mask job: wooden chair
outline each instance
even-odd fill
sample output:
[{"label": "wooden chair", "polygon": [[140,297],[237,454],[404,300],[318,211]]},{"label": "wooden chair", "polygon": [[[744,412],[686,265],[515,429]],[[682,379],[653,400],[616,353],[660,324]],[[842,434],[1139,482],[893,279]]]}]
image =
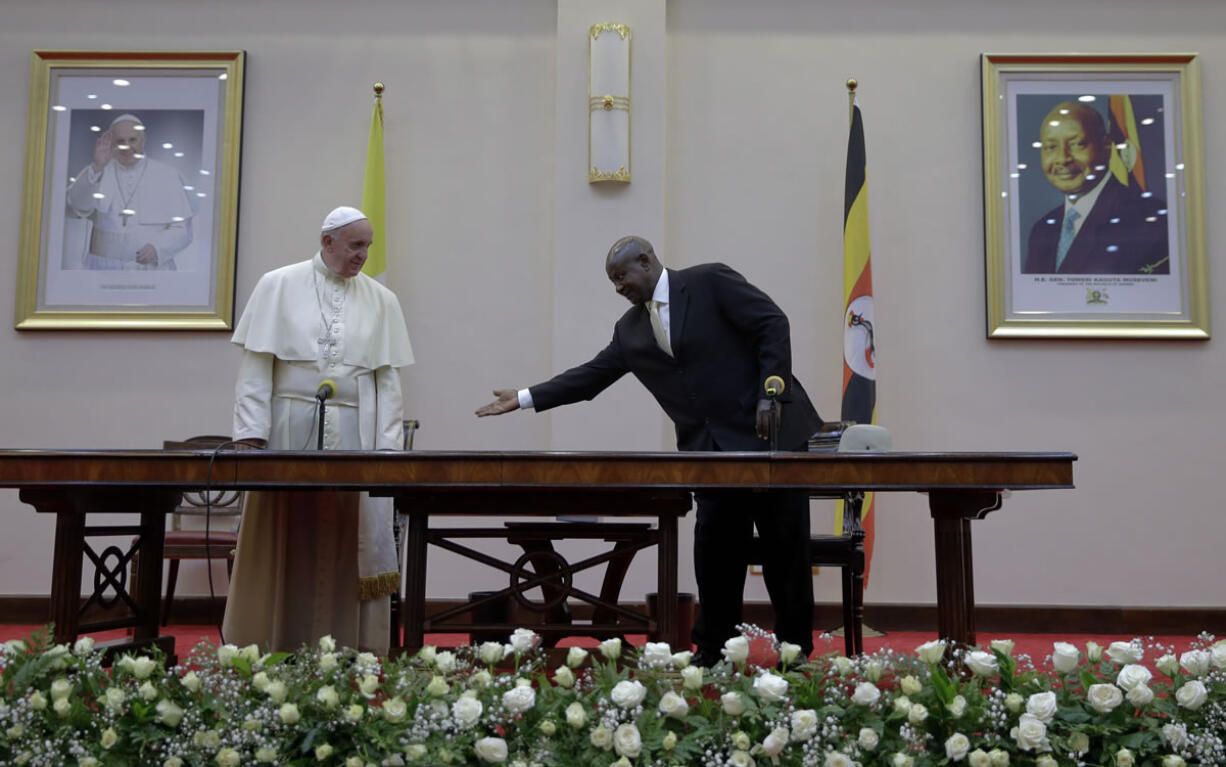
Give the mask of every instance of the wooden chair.
[{"label": "wooden chair", "polygon": [[[168,623],[172,609],[180,562],[185,559],[226,560],[227,576],[231,576],[244,498],[242,491],[224,490],[184,492],[181,504],[172,514],[171,529],[166,530],[163,557],[167,562],[167,582],[162,613],[162,626]],[[229,436],[203,435],[180,441],[164,441],[163,450],[208,450],[230,441]],[[199,517],[207,514],[209,518],[207,537],[204,529],[183,530],[182,522],[185,517]],[[132,565],[135,573],[135,558]]]},{"label": "wooden chair", "polygon": [[[855,491],[840,495],[813,495],[814,498],[838,498],[844,501],[842,533],[838,535],[811,535],[809,558],[812,566],[841,567],[843,626],[846,655],[851,656],[863,653],[863,585],[866,560],[863,543],[865,532],[861,526],[861,518],[864,492]],[[849,422],[836,422],[825,425],[809,442],[809,452],[883,451],[892,448],[889,432],[880,426],[858,425]],[[761,565],[764,553],[760,537],[754,536],[750,543],[750,564]]]}]

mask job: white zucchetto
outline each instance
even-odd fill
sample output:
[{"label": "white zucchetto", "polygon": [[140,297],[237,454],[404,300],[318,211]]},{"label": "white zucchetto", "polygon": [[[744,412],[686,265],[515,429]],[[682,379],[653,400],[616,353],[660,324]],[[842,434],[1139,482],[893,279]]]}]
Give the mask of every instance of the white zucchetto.
[{"label": "white zucchetto", "polygon": [[326,232],[335,230],[357,221],[367,219],[367,216],[361,211],[356,208],[345,206],[340,206],[331,211],[324,220],[322,225],[321,232]]},{"label": "white zucchetto", "polygon": [[143,122],[135,115],[128,113],[124,113],[113,119],[110,124],[112,128],[120,122],[131,122],[136,125],[143,126]]}]

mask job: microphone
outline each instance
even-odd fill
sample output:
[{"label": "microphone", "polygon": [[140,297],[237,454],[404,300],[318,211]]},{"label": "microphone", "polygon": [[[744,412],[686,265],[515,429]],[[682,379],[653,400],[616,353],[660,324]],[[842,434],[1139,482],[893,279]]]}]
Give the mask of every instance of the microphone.
[{"label": "microphone", "polygon": [[322,403],[323,402],[336,394],[337,386],[335,382],[331,379],[326,379],[321,382],[315,395],[315,398]]},{"label": "microphone", "polygon": [[766,378],[764,384],[765,395],[769,398],[774,398],[782,394],[785,388],[785,381],[779,376],[773,375]]}]

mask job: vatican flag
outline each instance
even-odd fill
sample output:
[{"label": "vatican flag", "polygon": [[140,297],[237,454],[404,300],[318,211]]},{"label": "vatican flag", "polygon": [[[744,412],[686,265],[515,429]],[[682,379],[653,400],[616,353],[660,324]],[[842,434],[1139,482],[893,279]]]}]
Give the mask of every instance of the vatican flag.
[{"label": "vatican flag", "polygon": [[368,252],[368,258],[361,271],[382,283],[386,282],[386,231],[385,176],[383,137],[382,83],[375,83],[375,95],[368,145],[361,209],[366,215],[373,229],[373,241]]}]

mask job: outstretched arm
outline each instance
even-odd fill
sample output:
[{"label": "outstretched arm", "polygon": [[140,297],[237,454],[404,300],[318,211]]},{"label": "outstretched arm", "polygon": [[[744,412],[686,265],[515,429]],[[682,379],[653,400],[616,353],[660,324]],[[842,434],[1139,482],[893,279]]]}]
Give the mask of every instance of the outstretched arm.
[{"label": "outstretched arm", "polygon": [[519,409],[518,391],[514,389],[497,389],[492,391],[497,399],[477,409],[474,413],[479,417],[498,415]]}]

